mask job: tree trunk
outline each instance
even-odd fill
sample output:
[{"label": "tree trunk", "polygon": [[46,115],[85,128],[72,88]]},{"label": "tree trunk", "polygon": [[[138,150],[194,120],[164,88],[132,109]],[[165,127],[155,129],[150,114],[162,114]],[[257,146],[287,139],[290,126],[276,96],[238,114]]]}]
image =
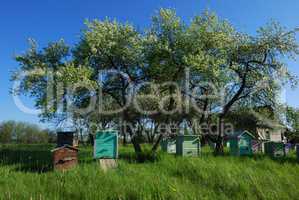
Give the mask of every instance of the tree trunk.
[{"label": "tree trunk", "polygon": [[79,128],[80,137],[81,143],[85,146],[84,138],[82,128]]},{"label": "tree trunk", "polygon": [[[154,154],[157,150],[161,141],[163,138],[163,134],[160,134],[157,140],[154,144],[152,148],[152,152],[154,152]],[[175,99],[174,101],[173,97],[171,97],[170,100],[168,107],[168,111],[171,111],[174,107],[175,103]],[[174,93],[173,88],[170,87],[169,89],[169,93],[172,95]],[[170,123],[170,121],[169,117],[168,117],[165,122],[166,122],[166,125],[169,125]]]},{"label": "tree trunk", "polygon": [[135,136],[133,137],[132,137],[131,141],[133,145],[134,149],[137,154],[138,157],[142,152],[142,149],[140,144]]},{"label": "tree trunk", "polygon": [[123,138],[123,145],[126,146],[127,146],[127,139],[125,130],[124,125],[122,120],[121,122],[120,131]]},{"label": "tree trunk", "polygon": [[89,134],[89,139],[90,145],[94,146],[94,135],[90,133]]},{"label": "tree trunk", "polygon": [[150,132],[151,131],[147,130],[144,132],[146,133],[147,141],[149,144],[152,144],[151,135],[150,137]]},{"label": "tree trunk", "polygon": [[[142,152],[142,149],[140,144],[137,138],[132,129],[131,124],[126,124],[127,120],[129,122],[131,121],[128,113],[126,112],[124,112],[122,116],[121,123],[122,123],[122,127],[125,129],[123,131],[124,133],[126,132],[127,130],[131,138],[131,143],[133,144],[134,150],[136,154],[138,160],[143,159],[141,158],[142,154],[141,156]],[[124,134],[125,137],[126,134]],[[124,126],[125,124],[125,128]]]},{"label": "tree trunk", "polygon": [[125,133],[121,134],[123,135],[123,146],[127,146],[127,142],[126,135]]},{"label": "tree trunk", "polygon": [[133,132],[133,131],[130,126],[127,126],[127,129],[131,137],[131,141],[133,145],[136,155],[138,160],[141,160],[142,159],[141,155],[142,157],[142,149],[140,144],[136,136]]},{"label": "tree trunk", "polygon": [[216,155],[223,155],[224,153],[223,141],[224,127],[224,123],[223,116],[221,116],[219,117],[218,128],[218,134],[216,142],[216,145],[214,153]]},{"label": "tree trunk", "polygon": [[163,138],[163,134],[160,134],[157,140],[154,144],[152,148],[152,152],[154,152],[154,154],[157,150],[161,141]]}]

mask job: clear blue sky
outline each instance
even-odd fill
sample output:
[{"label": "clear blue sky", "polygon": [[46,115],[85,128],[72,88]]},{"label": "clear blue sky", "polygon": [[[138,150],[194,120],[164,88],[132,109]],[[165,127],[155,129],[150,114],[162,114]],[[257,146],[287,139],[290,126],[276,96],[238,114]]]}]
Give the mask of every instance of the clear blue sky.
[{"label": "clear blue sky", "polygon": [[[52,41],[64,38],[68,44],[72,44],[77,41],[85,19],[103,19],[107,16],[111,18],[115,18],[121,21],[128,21],[134,24],[138,27],[142,28],[148,25],[151,17],[159,7],[175,8],[177,12],[185,21],[189,21],[192,16],[199,14],[205,9],[216,12],[221,17],[229,20],[238,30],[254,34],[256,29],[272,19],[277,20],[285,26],[289,28],[299,27],[299,1],[293,0],[111,0],[107,1],[91,0],[28,0],[24,1],[20,0],[1,1],[0,12],[0,105],[0,121],[13,119],[38,123],[38,117],[22,113],[15,105],[9,92],[12,85],[9,80],[11,71],[17,68],[17,64],[13,59],[14,55],[24,52],[28,46],[27,39],[32,38],[36,39],[41,47]],[[299,97],[298,90],[292,91],[287,88],[287,103],[294,106],[299,106]],[[289,62],[289,69],[299,76],[298,62]],[[31,100],[26,100],[27,105],[32,105]]]}]

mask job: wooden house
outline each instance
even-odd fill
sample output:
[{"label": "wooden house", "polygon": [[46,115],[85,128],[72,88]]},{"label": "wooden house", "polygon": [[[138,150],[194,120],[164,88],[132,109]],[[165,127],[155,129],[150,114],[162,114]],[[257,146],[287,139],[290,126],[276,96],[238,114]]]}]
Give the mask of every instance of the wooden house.
[{"label": "wooden house", "polygon": [[[285,127],[279,124],[275,123],[266,125],[260,123],[258,127],[257,128],[257,132],[259,139],[260,143],[261,141],[262,152],[273,156],[276,150],[274,150],[281,147],[285,141],[284,137],[285,129],[286,131]],[[277,150],[277,152],[279,151],[281,150]]]},{"label": "wooden house", "polygon": [[283,141],[283,137],[284,129],[282,128],[273,128],[261,127],[257,127],[257,132],[260,140],[267,141],[277,142],[281,142]]}]

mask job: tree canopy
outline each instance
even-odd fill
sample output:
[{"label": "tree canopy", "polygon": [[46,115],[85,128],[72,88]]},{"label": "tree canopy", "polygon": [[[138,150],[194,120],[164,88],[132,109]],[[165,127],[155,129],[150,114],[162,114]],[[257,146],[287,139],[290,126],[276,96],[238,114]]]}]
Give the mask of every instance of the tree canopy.
[{"label": "tree canopy", "polygon": [[[85,122],[86,128],[90,128],[92,123],[99,128],[116,127],[125,138],[129,135],[137,153],[142,152],[140,144],[142,136],[150,133],[157,136],[150,140],[156,142],[153,146],[153,152],[162,138],[168,135],[178,134],[183,126],[195,134],[203,134],[202,129],[198,125],[213,123],[216,115],[218,128],[217,151],[221,153],[224,130],[224,120],[229,112],[240,107],[251,109],[261,106],[270,106],[274,109],[280,105],[278,95],[282,86],[287,83],[296,84],[296,77],[289,72],[284,58],[292,59],[299,53],[294,31],[289,31],[277,23],[272,22],[260,28],[254,36],[238,31],[228,22],[219,18],[216,14],[206,12],[193,18],[190,23],[185,23],[172,9],[161,9],[153,16],[151,25],[143,31],[138,31],[131,23],[121,23],[115,20],[102,20],[86,21],[86,29],[82,32],[81,37],[77,44],[71,48],[62,41],[54,42],[39,50],[35,42],[31,42],[31,46],[26,53],[16,57],[20,65],[19,70],[14,73],[13,80],[21,80],[21,86],[16,92],[27,94],[34,98],[36,107],[42,110],[41,119],[51,121],[60,121],[70,117],[76,122]],[[159,129],[160,125],[166,124],[176,128]],[[19,74],[30,71],[20,79]]]}]

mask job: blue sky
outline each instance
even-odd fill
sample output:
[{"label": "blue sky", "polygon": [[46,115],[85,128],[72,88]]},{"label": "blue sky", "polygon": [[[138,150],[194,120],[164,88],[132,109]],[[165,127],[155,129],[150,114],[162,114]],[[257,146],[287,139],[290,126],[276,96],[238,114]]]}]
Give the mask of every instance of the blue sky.
[{"label": "blue sky", "polygon": [[[75,44],[79,37],[81,31],[84,27],[83,23],[85,19],[103,19],[107,16],[110,18],[115,18],[123,22],[128,21],[134,24],[141,29],[149,25],[151,16],[161,7],[174,8],[181,17],[187,22],[195,15],[199,14],[206,9],[216,12],[219,16],[228,20],[239,30],[247,33],[254,34],[256,29],[272,19],[276,20],[288,28],[299,27],[299,1],[293,0],[195,0],[111,0],[107,1],[91,0],[29,0],[23,1],[17,0],[1,1],[0,12],[0,117],[0,121],[13,119],[35,123],[39,122],[37,116],[22,113],[15,105],[9,91],[13,84],[9,81],[11,72],[18,67],[17,63],[13,59],[14,55],[22,53],[27,49],[28,45],[27,39],[32,38],[36,39],[41,47],[52,41],[62,38],[69,44]],[[299,98],[298,89],[293,91],[287,87],[286,92],[286,100],[288,104],[295,106],[299,106]],[[288,62],[291,71],[299,76],[298,61],[294,62]],[[26,105],[32,106],[32,101],[25,99]],[[45,127],[46,125],[39,124]]]}]

